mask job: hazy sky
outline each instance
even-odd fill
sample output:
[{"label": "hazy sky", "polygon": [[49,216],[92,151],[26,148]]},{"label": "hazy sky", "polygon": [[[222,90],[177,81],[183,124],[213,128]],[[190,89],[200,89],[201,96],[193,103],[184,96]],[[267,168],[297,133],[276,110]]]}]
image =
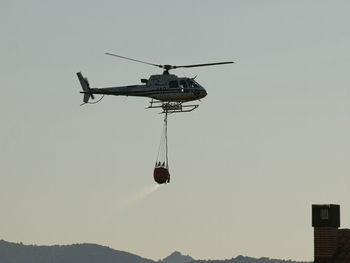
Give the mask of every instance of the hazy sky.
[{"label": "hazy sky", "polygon": [[[158,260],[177,250],[199,259],[230,258],[238,255],[313,260],[313,234],[311,224],[311,204],[316,203],[336,203],[341,205],[341,226],[350,228],[350,159],[350,78],[350,28],[350,1],[184,1],[24,1],[2,0],[0,4],[0,87],[1,92],[0,115],[0,239],[28,244],[64,244],[92,242]],[[171,184],[156,188],[153,182],[153,169],[162,129],[162,116],[155,110],[145,110],[149,100],[142,98],[106,97],[97,105],[78,106],[82,101],[81,88],[75,73],[80,71],[89,78],[91,87],[101,87],[134,84],[162,70],[145,65],[106,56],[103,52],[111,52],[159,64],[189,64],[233,60],[237,64],[172,71],[180,76],[197,76],[196,80],[207,89],[208,95],[193,113],[173,115],[169,118],[169,155]]]}]

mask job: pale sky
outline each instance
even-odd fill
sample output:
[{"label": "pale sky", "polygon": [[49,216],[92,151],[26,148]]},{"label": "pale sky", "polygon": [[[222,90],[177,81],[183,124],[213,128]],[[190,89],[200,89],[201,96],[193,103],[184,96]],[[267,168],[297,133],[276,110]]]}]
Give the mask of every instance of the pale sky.
[{"label": "pale sky", "polygon": [[[350,147],[350,51],[350,1],[190,1],[186,0],[170,1],[24,1],[2,0],[0,4],[0,84],[1,90],[0,117],[0,238],[8,241],[43,245],[91,242],[158,260],[177,250],[198,259],[218,259],[231,258],[241,254],[254,257],[289,258],[296,260],[313,260],[313,234],[311,224],[311,205],[315,203],[335,203],[341,205],[341,227],[350,227],[349,163]],[[190,64],[232,60],[236,64],[213,67],[182,69],[172,72],[180,76],[194,77],[209,93],[193,113],[173,115],[169,118],[169,155],[171,183],[146,194],[154,186],[153,169],[162,129],[162,116],[155,110],[146,110],[149,99],[106,96],[98,105],[79,106],[82,101],[81,88],[75,73],[80,71],[89,78],[91,87],[99,87],[138,84],[141,79],[161,72],[158,68],[106,56],[105,51],[159,64]]]}]

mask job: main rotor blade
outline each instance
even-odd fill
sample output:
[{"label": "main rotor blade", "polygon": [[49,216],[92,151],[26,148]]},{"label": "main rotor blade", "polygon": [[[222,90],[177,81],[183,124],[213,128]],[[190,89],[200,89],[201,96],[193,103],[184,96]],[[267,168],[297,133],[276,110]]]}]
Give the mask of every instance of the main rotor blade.
[{"label": "main rotor blade", "polygon": [[174,69],[179,68],[188,68],[195,67],[210,66],[217,65],[228,64],[235,63],[231,61],[228,62],[221,62],[211,63],[199,64],[187,65],[177,66],[173,66]]},{"label": "main rotor blade", "polygon": [[150,65],[162,68],[164,67],[161,65],[151,63],[138,60],[122,56],[110,53],[104,53],[107,55],[113,56],[129,60],[141,63]]}]

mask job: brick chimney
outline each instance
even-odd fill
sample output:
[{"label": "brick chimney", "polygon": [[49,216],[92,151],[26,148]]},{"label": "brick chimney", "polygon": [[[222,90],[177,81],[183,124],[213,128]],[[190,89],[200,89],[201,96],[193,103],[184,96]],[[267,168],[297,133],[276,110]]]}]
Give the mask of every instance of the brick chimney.
[{"label": "brick chimney", "polygon": [[326,204],[322,205],[312,205],[312,225],[314,228],[314,263],[329,263],[332,256],[337,248],[338,243],[337,241],[338,229],[340,225],[340,206],[332,204]]}]

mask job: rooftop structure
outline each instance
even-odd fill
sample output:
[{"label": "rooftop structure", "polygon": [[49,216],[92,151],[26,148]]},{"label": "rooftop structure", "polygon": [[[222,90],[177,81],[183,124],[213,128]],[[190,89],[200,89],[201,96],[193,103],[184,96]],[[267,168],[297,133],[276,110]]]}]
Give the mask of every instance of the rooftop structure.
[{"label": "rooftop structure", "polygon": [[340,206],[333,204],[323,204],[321,205],[312,205],[312,225],[314,228],[314,263],[350,263],[350,229],[338,229],[340,226]]}]

